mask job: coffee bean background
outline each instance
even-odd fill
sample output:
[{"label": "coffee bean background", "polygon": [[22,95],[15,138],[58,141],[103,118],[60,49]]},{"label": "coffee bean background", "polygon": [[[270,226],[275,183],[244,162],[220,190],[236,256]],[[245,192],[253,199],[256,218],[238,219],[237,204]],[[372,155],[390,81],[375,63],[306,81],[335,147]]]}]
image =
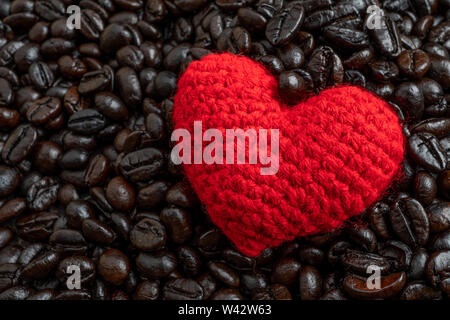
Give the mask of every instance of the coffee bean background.
[{"label": "coffee bean background", "polygon": [[[201,0],[0,0],[0,299],[96,299],[100,300],[213,299],[300,299],[304,300],[375,299],[448,299],[450,294],[450,43],[450,0],[219,0],[213,1]],[[297,239],[252,258],[241,255],[212,223],[182,174],[181,168],[170,162],[173,98],[179,76],[190,63],[210,53],[224,51],[245,55],[264,64],[279,80],[280,97],[290,106],[330,86],[349,83],[365,87],[391,102],[403,122],[407,152],[402,175],[382,199],[336,232]],[[370,290],[366,287],[367,266],[378,266],[382,276],[380,289]],[[81,8],[80,30],[68,29],[66,9],[72,3]],[[81,273],[81,289],[69,290],[66,285],[69,265],[79,266]],[[377,21],[379,28],[369,28],[367,7],[377,5],[385,11]]]}]

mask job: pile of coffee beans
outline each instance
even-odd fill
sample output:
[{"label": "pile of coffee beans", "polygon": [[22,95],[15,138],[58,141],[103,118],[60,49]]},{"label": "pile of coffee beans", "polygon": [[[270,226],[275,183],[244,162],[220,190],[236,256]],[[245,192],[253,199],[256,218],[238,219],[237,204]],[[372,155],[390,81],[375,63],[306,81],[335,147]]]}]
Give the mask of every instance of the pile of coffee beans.
[{"label": "pile of coffee beans", "polygon": [[[450,9],[450,0],[80,0],[0,0],[0,299],[97,299],[101,300],[154,299],[405,299],[449,299],[450,291]],[[180,73],[193,61],[215,51],[245,55],[264,64],[278,78],[280,95],[289,106],[330,86],[349,83],[365,87],[391,102],[403,121],[407,148],[403,175],[382,199],[340,230],[332,233],[300,238],[251,258],[241,255],[210,221],[179,167],[170,162],[173,98]],[[66,11],[71,4],[80,8],[80,28],[70,29],[72,18]],[[367,277],[379,273],[381,279],[368,282]]]}]

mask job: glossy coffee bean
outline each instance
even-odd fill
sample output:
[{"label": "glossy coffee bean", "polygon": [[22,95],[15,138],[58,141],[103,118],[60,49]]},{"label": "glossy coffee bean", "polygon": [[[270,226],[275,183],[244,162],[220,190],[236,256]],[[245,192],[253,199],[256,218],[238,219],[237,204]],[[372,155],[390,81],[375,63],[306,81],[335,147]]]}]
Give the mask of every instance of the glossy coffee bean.
[{"label": "glossy coffee bean", "polygon": [[126,212],[132,208],[135,202],[135,191],[132,185],[127,182],[124,178],[119,176],[112,179],[108,184],[106,188],[106,197],[108,201],[112,206],[118,210]]}]

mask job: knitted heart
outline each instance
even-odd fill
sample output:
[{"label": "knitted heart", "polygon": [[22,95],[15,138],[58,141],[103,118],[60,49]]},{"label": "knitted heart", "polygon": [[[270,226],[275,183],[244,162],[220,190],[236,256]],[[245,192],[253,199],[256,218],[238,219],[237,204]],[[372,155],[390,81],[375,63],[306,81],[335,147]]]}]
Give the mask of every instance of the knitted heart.
[{"label": "knitted heart", "polygon": [[277,80],[261,65],[248,58],[229,54],[212,54],[190,64],[180,79],[174,105],[173,121],[175,129],[184,128],[194,137],[194,121],[201,121],[203,132],[210,128],[216,128],[225,135],[226,129],[279,129],[279,171],[273,175],[262,175],[260,169],[268,166],[260,164],[183,164],[186,175],[199,198],[206,207],[211,219],[231,240],[241,252],[249,256],[255,256],[265,249],[296,237],[331,231],[339,227],[349,217],[359,214],[383,195],[400,169],[404,152],[404,140],[399,119],[387,102],[359,87],[345,86],[328,89],[293,107],[288,106],[282,103],[277,92]]}]

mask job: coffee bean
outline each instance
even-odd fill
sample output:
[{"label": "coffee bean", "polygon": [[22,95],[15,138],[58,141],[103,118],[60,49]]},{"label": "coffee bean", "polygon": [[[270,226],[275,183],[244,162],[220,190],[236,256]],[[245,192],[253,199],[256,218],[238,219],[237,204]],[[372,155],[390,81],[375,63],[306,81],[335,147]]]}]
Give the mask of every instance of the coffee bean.
[{"label": "coffee bean", "polygon": [[299,279],[299,285],[300,295],[302,300],[315,300],[319,299],[322,295],[322,279],[318,270],[311,266],[306,266],[301,268]]},{"label": "coffee bean", "polygon": [[167,282],[163,288],[163,298],[169,300],[203,300],[203,290],[201,286],[194,280],[190,279],[186,279],[180,278],[182,279],[174,279]]},{"label": "coffee bean", "polygon": [[163,250],[149,253],[141,253],[137,256],[136,261],[136,266],[139,272],[146,276],[157,279],[166,277],[173,271],[174,271],[177,265],[176,257],[173,253],[168,251]]},{"label": "coffee bean", "polygon": [[169,239],[174,243],[180,244],[186,242],[192,235],[192,223],[191,218],[188,212],[182,209],[174,207],[170,207],[162,210],[161,215],[160,213],[161,220],[166,228],[168,233]]},{"label": "coffee bean", "polygon": [[430,231],[434,233],[444,231],[450,227],[450,203],[446,202],[436,202],[430,206],[426,209],[430,225]]},{"label": "coffee bean", "polygon": [[10,134],[4,145],[2,152],[2,159],[7,163],[12,164],[16,164],[20,162],[28,156],[37,141],[38,133],[36,129],[30,125],[20,125]]},{"label": "coffee bean", "polygon": [[73,114],[68,120],[68,128],[76,133],[87,135],[95,133],[101,130],[105,127],[106,121],[104,117],[101,113],[94,109],[84,109]]},{"label": "coffee bean", "polygon": [[26,209],[27,207],[25,199],[21,198],[14,198],[4,203],[0,208],[0,223],[2,223],[22,214]]},{"label": "coffee bean", "polygon": [[387,276],[382,277],[380,281],[384,285],[378,289],[368,289],[367,284],[366,278],[359,276],[351,275],[346,277],[343,284],[345,291],[351,296],[358,299],[378,299],[383,298],[385,299],[393,296],[400,292],[404,286],[406,281],[406,277],[404,272],[399,273],[394,273]]},{"label": "coffee bean", "polygon": [[36,182],[31,185],[27,192],[27,196],[26,198],[28,207],[34,211],[42,211],[46,209],[54,203],[57,199],[57,195],[59,187],[59,183],[51,177],[44,177],[43,179]]},{"label": "coffee bean", "polygon": [[392,227],[399,238],[406,243],[414,247],[421,246],[427,242],[429,235],[429,222],[425,211],[421,204],[416,200],[411,198],[404,198],[397,201],[392,207],[389,215]]},{"label": "coffee bean", "polygon": [[343,67],[340,59],[339,58],[330,47],[322,47],[315,50],[312,54],[309,62],[306,68],[311,75],[314,80],[316,90],[322,90],[329,86],[337,85],[342,83],[344,74],[343,73]]},{"label": "coffee bean", "polygon": [[124,178],[119,176],[112,179],[108,184],[106,190],[106,197],[109,203],[118,210],[125,211],[131,210],[135,202],[135,191],[132,185],[127,182]]},{"label": "coffee bean", "polygon": [[267,39],[274,45],[281,45],[285,44],[296,35],[303,23],[305,19],[305,11],[302,5],[297,2],[293,2],[284,9],[275,14],[272,19],[269,20],[267,24],[265,34]]},{"label": "coffee bean", "polygon": [[29,241],[45,241],[52,234],[54,225],[59,216],[53,212],[40,212],[28,215],[17,220],[15,226],[16,226],[17,234],[22,238]]},{"label": "coffee bean", "polygon": [[130,270],[130,266],[128,258],[120,251],[116,249],[109,249],[102,254],[99,259],[98,264],[98,271],[100,275],[106,281],[115,285],[121,285],[125,280]]},{"label": "coffee bean", "polygon": [[166,240],[166,232],[164,226],[160,222],[155,219],[144,218],[137,223],[130,232],[130,240],[133,245],[137,248],[144,251],[150,251],[160,249],[165,246]]},{"label": "coffee bean", "polygon": [[442,147],[439,143],[435,136],[429,133],[418,133],[411,136],[408,140],[407,146],[409,155],[418,163],[427,169],[433,172],[439,172],[445,169],[447,164],[447,159],[445,155]]},{"label": "coffee bean", "polygon": [[58,253],[50,251],[45,253],[34,259],[25,266],[21,272],[20,277],[23,279],[32,280],[45,278],[57,265],[60,257],[59,257]]}]

